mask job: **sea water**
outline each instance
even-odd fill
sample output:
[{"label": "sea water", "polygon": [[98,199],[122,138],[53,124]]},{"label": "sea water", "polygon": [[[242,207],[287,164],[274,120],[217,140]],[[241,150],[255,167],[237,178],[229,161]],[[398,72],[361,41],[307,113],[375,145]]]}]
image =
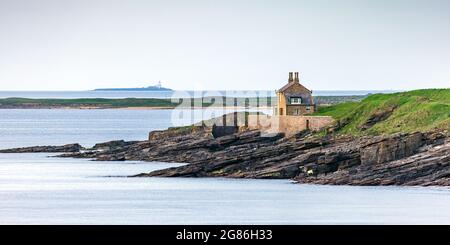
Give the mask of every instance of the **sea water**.
[{"label": "sea water", "polygon": [[[112,162],[83,159],[58,158],[48,153],[28,153],[24,154],[0,154],[0,224],[450,224],[450,189],[431,187],[372,187],[304,185],[296,184],[289,180],[262,180],[215,178],[130,178],[126,176],[181,165],[176,163],[147,162]],[[118,139],[141,140],[146,138],[149,130],[163,129],[173,125],[170,110],[0,110],[0,148],[36,145],[50,145],[77,142],[87,146],[103,141]]]}]

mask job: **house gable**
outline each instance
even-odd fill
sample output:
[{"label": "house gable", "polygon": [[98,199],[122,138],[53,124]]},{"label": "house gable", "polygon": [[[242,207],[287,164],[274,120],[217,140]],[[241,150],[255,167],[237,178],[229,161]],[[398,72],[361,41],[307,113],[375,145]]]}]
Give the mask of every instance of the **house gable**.
[{"label": "house gable", "polygon": [[285,100],[287,105],[289,105],[293,104],[291,100],[293,98],[300,98],[301,100],[301,104],[306,105],[312,105],[313,103],[312,94],[311,96],[311,91],[309,90],[299,83],[295,82],[293,82],[289,84],[289,86],[285,88],[283,92],[281,92],[282,96],[285,96]]},{"label": "house gable", "polygon": [[312,113],[315,111],[315,106],[312,95],[312,91],[303,86],[299,81],[298,72],[295,72],[295,76],[294,78],[292,71],[289,75],[288,83],[279,90],[277,91],[278,103],[275,115],[300,115]]},{"label": "house gable", "polygon": [[281,88],[281,89],[277,91],[283,93],[288,93],[311,93],[313,92],[309,90],[305,87],[299,83],[297,82],[290,82]]}]

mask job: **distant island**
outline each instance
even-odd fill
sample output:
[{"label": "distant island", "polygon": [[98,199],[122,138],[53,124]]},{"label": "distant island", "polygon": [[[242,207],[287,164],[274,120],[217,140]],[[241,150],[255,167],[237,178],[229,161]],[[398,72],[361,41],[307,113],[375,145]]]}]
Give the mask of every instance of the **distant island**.
[{"label": "distant island", "polygon": [[158,82],[158,84],[153,86],[144,87],[138,88],[104,88],[94,89],[94,91],[173,91],[172,89],[166,88],[161,86],[161,82]]}]

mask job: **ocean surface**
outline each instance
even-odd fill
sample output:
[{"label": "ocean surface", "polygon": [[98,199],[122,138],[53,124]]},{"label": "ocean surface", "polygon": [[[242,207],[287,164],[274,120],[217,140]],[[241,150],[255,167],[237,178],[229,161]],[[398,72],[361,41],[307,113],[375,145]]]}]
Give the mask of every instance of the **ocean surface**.
[{"label": "ocean surface", "polygon": [[[29,98],[61,98],[65,99],[76,98],[170,98],[201,97],[202,93],[195,91],[0,91],[0,98],[18,97]],[[312,92],[314,96],[337,96],[360,95],[364,95],[376,93],[388,93],[399,92],[394,90],[320,90]],[[206,96],[228,95],[238,97],[254,97],[258,96],[260,97],[275,96],[275,91],[270,91],[263,90],[259,91],[203,91],[203,95]]]},{"label": "ocean surface", "polygon": [[[120,139],[127,140],[147,140],[149,131],[166,129],[173,126],[185,126],[232,112],[232,110],[210,109],[182,110],[146,110],[124,109],[97,109],[93,110],[85,109],[0,109],[0,149],[40,145],[61,145],[71,143],[79,143],[84,146],[88,147],[92,146],[96,143]],[[272,109],[259,109],[268,115],[272,113]]]},{"label": "ocean surface", "polygon": [[[450,189],[430,187],[371,187],[303,185],[295,184],[288,180],[253,180],[214,178],[127,178],[126,176],[179,165],[175,163],[113,162],[92,161],[85,159],[55,158],[54,154],[38,153],[22,154],[0,154],[0,224],[450,224]],[[179,120],[174,123],[171,110],[0,110],[0,148],[35,145],[48,145],[78,142],[86,146],[103,141],[118,139],[135,140],[146,139],[149,130],[163,129],[176,124],[189,123],[190,119]]]}]

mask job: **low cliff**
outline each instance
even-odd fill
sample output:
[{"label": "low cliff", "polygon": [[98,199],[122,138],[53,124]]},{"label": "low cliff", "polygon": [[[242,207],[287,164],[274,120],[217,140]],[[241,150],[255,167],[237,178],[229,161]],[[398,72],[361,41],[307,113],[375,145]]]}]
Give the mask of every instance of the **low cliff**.
[{"label": "low cliff", "polygon": [[77,145],[34,147],[5,150],[1,152],[66,152],[59,157],[91,158],[97,160],[114,161],[135,160],[188,163],[182,167],[171,168],[141,174],[137,176],[184,177],[223,177],[246,178],[284,178],[293,179],[301,183],[367,185],[450,185],[450,136],[448,132],[441,131],[429,132],[401,133],[384,136],[320,136],[302,132],[290,137],[285,137],[281,134],[263,135],[257,130],[244,131],[215,139],[207,129],[198,128],[187,135],[183,130],[177,135],[172,131],[169,136],[160,135],[149,140],[132,142],[114,141],[98,144],[91,149],[84,149]]},{"label": "low cliff", "polygon": [[[248,133],[226,137],[227,144],[234,144],[224,148],[219,147],[214,151],[206,147],[199,147],[201,151],[209,153],[200,155],[193,163],[180,167],[161,170],[139,176],[160,176],[173,177],[178,176],[201,177],[214,177],[218,176],[229,177],[258,178],[292,178],[302,183],[368,185],[450,185],[450,139],[448,134],[438,133],[421,133],[401,134],[371,138],[362,137],[358,138],[344,137],[335,139],[329,138],[310,138],[300,135],[289,138],[270,137],[263,141],[264,137],[256,136],[257,132]],[[257,138],[249,142],[245,137],[253,134]]]},{"label": "low cliff", "polygon": [[[93,158],[97,160],[133,160],[189,163],[184,166],[160,170],[149,173],[138,174],[142,177],[150,176],[169,177],[223,177],[246,178],[286,178],[293,179],[301,183],[367,185],[450,185],[450,136],[448,132],[402,133],[386,136],[343,136],[335,137],[329,136],[321,137],[305,132],[286,138],[282,134],[262,135],[256,130],[242,132],[214,139],[208,132],[198,130],[190,134],[171,135],[167,138],[156,138],[149,141],[136,142],[118,147],[106,147],[107,143],[102,144],[102,149],[62,154],[61,157],[70,157]],[[110,142],[115,146],[118,142]]]}]

